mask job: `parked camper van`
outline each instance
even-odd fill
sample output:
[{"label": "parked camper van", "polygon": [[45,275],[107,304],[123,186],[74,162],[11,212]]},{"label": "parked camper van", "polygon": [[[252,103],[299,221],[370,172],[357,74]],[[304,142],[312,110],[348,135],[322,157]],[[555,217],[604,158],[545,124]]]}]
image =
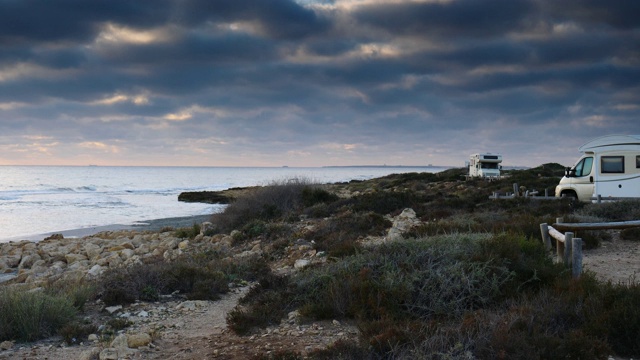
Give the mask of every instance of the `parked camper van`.
[{"label": "parked camper van", "polygon": [[615,197],[640,197],[640,135],[610,135],[594,139],[581,146],[578,150],[584,154],[574,166],[566,169],[565,174],[556,188],[555,197],[575,197],[581,201],[590,202],[592,197],[602,196],[602,198]]},{"label": "parked camper van", "polygon": [[501,166],[499,165],[502,161],[502,156],[499,154],[495,154],[487,153],[485,154],[475,154],[471,155],[468,165],[469,170],[468,177],[485,177],[494,178],[500,177]]}]

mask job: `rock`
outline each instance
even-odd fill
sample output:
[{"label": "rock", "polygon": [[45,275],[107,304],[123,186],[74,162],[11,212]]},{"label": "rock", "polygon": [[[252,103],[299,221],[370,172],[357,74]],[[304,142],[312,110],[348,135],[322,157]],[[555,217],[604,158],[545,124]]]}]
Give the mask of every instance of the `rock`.
[{"label": "rock", "polygon": [[99,341],[99,338],[97,334],[90,334],[88,337],[88,341],[96,342]]},{"label": "rock", "polygon": [[4,341],[0,343],[0,350],[8,350],[12,348],[13,347],[13,343],[10,341]]},{"label": "rock", "polygon": [[121,305],[117,305],[117,306],[106,307],[105,310],[106,311],[110,314],[113,314],[118,311],[122,309],[123,307]]},{"label": "rock", "polygon": [[207,301],[197,300],[191,300],[189,301],[185,301],[181,303],[176,306],[176,309],[180,310],[181,309],[185,311],[193,311],[199,308],[207,307],[208,303]]},{"label": "rock", "polygon": [[79,359],[80,360],[93,360],[98,359],[101,353],[100,348],[96,347],[84,351],[80,354]]},{"label": "rock", "polygon": [[307,259],[299,259],[295,261],[294,268],[297,269],[302,269],[310,265],[311,263],[311,261]]},{"label": "rock", "polygon": [[60,240],[64,239],[64,236],[61,234],[53,234],[49,236],[44,238],[43,241],[54,240]]},{"label": "rock", "polygon": [[414,210],[410,208],[406,208],[399,215],[394,218],[392,227],[389,231],[386,238],[387,241],[393,241],[402,239],[402,234],[406,232],[411,229],[411,228],[420,224],[420,220],[416,218],[416,214]]},{"label": "rock", "polygon": [[138,334],[132,334],[127,337],[128,347],[131,348],[136,348],[144,346],[148,346],[151,342],[151,340],[152,340],[150,335],[146,333],[140,333]]},{"label": "rock", "polygon": [[189,240],[185,240],[183,241],[178,244],[178,248],[181,250],[185,250],[189,245]]},{"label": "rock", "polygon": [[128,343],[128,336],[125,334],[120,334],[111,342],[110,346],[111,348],[120,349],[125,349],[129,348]]},{"label": "rock", "polygon": [[74,253],[70,253],[65,255],[65,259],[67,264],[73,264],[73,263],[85,260],[89,260],[88,259],[85,255],[81,254]]},{"label": "rock", "polygon": [[99,356],[99,360],[118,360],[118,350],[114,348],[106,348],[100,352]]},{"label": "rock", "polygon": [[84,245],[84,250],[86,254],[86,256],[90,259],[94,259],[96,258],[102,253],[103,249],[102,247],[96,244],[92,243],[88,243]]},{"label": "rock", "polygon": [[41,260],[40,256],[36,254],[32,254],[34,255],[27,255],[23,256],[18,266],[19,269],[30,269],[36,261]]},{"label": "rock", "polygon": [[94,265],[87,273],[89,275],[93,277],[97,277],[101,275],[105,270],[102,266],[98,265]]},{"label": "rock", "polygon": [[212,233],[215,232],[216,228],[216,227],[213,223],[209,222],[202,222],[200,230],[201,228],[200,234],[204,236],[208,236],[207,235]]}]

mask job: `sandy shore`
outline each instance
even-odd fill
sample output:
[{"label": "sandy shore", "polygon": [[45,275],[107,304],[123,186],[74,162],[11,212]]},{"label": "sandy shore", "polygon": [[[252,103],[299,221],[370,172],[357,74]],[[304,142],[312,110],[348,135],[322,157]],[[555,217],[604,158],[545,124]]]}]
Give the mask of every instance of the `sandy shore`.
[{"label": "sandy shore", "polygon": [[170,218],[156,219],[137,223],[133,225],[125,225],[117,224],[102,226],[57,231],[41,234],[37,234],[4,239],[0,239],[0,243],[14,241],[26,240],[33,241],[39,241],[54,234],[61,234],[66,238],[79,238],[106,231],[130,230],[147,231],[157,231],[165,227],[172,227],[176,228],[185,227],[190,227],[195,223],[199,224],[209,220],[212,215],[197,215],[193,216],[179,217]]}]

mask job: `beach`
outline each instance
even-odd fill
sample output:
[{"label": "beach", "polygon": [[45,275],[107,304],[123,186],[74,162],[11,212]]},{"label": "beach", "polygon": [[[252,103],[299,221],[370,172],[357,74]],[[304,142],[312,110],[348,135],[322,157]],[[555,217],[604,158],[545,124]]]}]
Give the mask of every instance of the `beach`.
[{"label": "beach", "polygon": [[72,229],[18,237],[6,239],[5,242],[27,240],[37,242],[56,234],[60,234],[65,238],[80,238],[97,234],[102,232],[111,231],[131,230],[140,231],[158,231],[164,228],[180,228],[193,226],[195,224],[200,224],[209,220],[212,215],[194,215],[192,216],[176,217],[157,219],[136,223],[132,225],[118,224]]}]

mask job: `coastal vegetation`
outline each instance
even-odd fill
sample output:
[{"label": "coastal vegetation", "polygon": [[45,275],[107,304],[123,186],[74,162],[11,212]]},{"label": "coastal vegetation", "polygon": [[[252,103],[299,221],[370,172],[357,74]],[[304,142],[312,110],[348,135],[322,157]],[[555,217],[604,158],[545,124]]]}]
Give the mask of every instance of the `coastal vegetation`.
[{"label": "coastal vegetation", "polygon": [[[519,191],[541,194],[552,192],[564,170],[559,164],[546,164],[533,169],[508,171],[508,178],[492,181],[463,179],[464,169],[452,169],[437,173],[396,174],[370,180],[335,184],[317,184],[305,179],[290,179],[255,188],[233,189],[233,196],[218,194],[230,200],[224,212],[212,216],[210,226],[205,229],[198,224],[183,229],[163,229],[179,240],[179,255],[149,256],[129,266],[111,267],[93,280],[46,284],[36,291],[2,286],[0,294],[0,340],[32,341],[58,333],[71,343],[85,338],[96,326],[80,321],[86,304],[96,299],[108,306],[125,305],[143,301],[160,301],[168,294],[179,294],[188,300],[215,300],[232,288],[252,284],[251,288],[227,317],[227,326],[237,334],[248,337],[293,315],[301,323],[325,320],[354,323],[358,330],[357,340],[341,340],[325,349],[304,353],[289,351],[264,353],[254,359],[404,359],[423,358],[446,359],[525,359],[558,358],[605,359],[610,355],[640,356],[640,286],[632,279],[626,283],[603,282],[588,270],[578,279],[572,278],[570,271],[554,261],[540,241],[539,223],[553,223],[557,216],[576,221],[619,221],[640,218],[640,201],[628,201],[600,204],[582,204],[571,199],[541,200],[530,196],[503,200],[490,199],[490,194],[513,192],[513,183],[519,183]],[[596,248],[613,236],[605,230],[580,233],[588,248]],[[406,208],[416,213],[413,225],[402,229],[400,238],[391,239],[389,228],[398,228],[397,219],[407,213]],[[621,237],[639,239],[637,229],[622,231]],[[187,244],[206,236],[209,242],[188,248]],[[128,324],[106,326],[111,332]]]}]

